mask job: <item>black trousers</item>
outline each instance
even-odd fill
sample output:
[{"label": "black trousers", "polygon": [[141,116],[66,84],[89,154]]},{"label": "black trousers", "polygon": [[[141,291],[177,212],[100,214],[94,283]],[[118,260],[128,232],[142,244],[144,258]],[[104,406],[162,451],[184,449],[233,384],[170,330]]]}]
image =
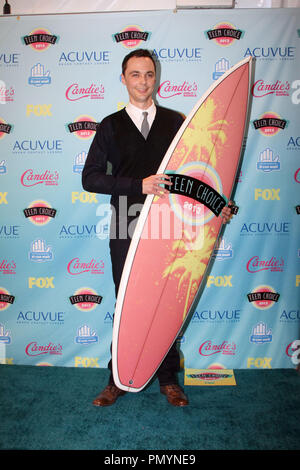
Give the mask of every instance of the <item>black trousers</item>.
[{"label": "black trousers", "polygon": [[[115,284],[116,296],[117,294],[123,269],[131,239],[110,239],[110,250],[112,266],[113,279]],[[177,373],[180,369],[180,356],[175,342],[170,349],[164,360],[160,366],[156,374],[157,377],[161,386],[174,384],[177,383]],[[108,368],[112,371],[112,360],[109,361]],[[113,377],[111,371],[110,378],[110,383],[113,383]]]}]

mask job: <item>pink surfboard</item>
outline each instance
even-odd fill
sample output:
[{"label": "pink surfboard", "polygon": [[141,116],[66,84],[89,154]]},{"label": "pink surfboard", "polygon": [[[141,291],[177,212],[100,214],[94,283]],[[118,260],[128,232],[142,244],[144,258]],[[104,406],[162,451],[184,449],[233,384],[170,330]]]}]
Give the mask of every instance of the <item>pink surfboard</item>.
[{"label": "pink surfboard", "polygon": [[251,71],[251,57],[235,65],[211,85],[186,118],[165,155],[157,173],[169,173],[173,183],[171,193],[165,197],[147,196],[131,242],[123,272],[116,304],[113,332],[112,355],[114,381],[120,389],[133,392],[140,392],[154,375],[182,328],[205,280],[205,274],[222,225],[220,213],[230,198],[237,173],[247,120]]}]

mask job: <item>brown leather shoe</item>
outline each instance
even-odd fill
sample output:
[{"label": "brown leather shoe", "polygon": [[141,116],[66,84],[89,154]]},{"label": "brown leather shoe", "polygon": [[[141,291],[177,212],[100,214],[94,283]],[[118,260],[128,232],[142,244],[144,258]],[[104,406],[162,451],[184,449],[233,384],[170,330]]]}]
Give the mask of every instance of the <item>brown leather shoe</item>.
[{"label": "brown leather shoe", "polygon": [[109,406],[115,403],[118,398],[126,393],[125,391],[121,390],[114,385],[110,384],[106,386],[106,388],[93,400],[93,405],[98,406]]},{"label": "brown leather shoe", "polygon": [[172,384],[172,385],[161,386],[159,391],[163,394],[165,394],[168,401],[171,405],[176,406],[186,406],[189,404],[188,399],[180,387],[176,384]]}]

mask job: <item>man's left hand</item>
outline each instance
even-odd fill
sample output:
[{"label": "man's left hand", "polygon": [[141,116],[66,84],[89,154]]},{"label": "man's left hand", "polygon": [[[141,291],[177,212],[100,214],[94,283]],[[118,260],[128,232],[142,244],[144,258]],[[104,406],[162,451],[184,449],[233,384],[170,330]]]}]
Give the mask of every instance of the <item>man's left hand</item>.
[{"label": "man's left hand", "polygon": [[233,202],[231,201],[229,201],[228,205],[224,207],[221,213],[221,215],[223,223],[228,223],[231,219],[233,215],[231,211],[231,208],[227,206],[233,205]]}]

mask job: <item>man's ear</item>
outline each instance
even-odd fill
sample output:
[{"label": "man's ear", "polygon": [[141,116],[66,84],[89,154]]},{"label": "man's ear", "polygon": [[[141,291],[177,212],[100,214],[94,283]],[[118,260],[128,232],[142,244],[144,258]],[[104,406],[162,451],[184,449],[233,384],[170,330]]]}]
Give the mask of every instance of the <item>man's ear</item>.
[{"label": "man's ear", "polygon": [[125,80],[124,74],[122,72],[121,76],[121,80],[124,85],[126,85]]}]

